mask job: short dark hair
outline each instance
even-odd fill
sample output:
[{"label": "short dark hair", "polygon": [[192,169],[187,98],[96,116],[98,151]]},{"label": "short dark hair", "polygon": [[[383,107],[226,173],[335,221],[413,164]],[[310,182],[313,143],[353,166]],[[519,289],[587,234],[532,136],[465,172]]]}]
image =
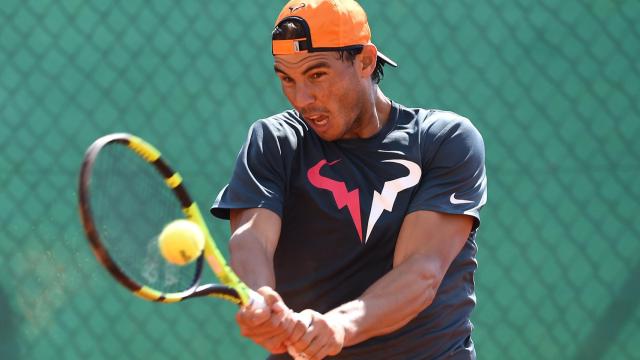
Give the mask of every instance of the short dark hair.
[{"label": "short dark hair", "polygon": [[[303,23],[300,21],[296,21],[292,19],[287,20],[283,21],[276,26],[272,33],[272,40],[290,40],[308,37]],[[356,56],[362,52],[363,46],[351,49],[336,50],[341,61],[349,62],[353,64]],[[376,65],[371,77],[372,81],[378,85],[384,76],[384,62],[376,60]]]}]

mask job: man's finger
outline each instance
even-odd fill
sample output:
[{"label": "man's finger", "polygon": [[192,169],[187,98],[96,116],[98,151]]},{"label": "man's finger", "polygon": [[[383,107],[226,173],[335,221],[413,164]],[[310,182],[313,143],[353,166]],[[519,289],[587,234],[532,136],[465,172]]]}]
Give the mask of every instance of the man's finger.
[{"label": "man's finger", "polygon": [[268,308],[256,308],[246,307],[239,310],[236,315],[236,319],[240,325],[253,326],[259,325],[270,319],[271,315],[271,310]]},{"label": "man's finger", "polygon": [[307,357],[308,359],[313,360],[318,359],[318,355],[322,355],[320,353],[322,347],[324,343],[319,336],[315,336],[311,341],[309,345],[303,352]]},{"label": "man's finger", "polygon": [[294,324],[289,337],[287,340],[287,343],[292,344],[298,342],[307,331],[308,330],[308,326],[301,320],[295,320]]},{"label": "man's finger", "polygon": [[292,345],[298,353],[304,353],[306,356],[306,351],[312,342],[316,335],[316,334],[313,330],[313,325],[308,328],[307,329],[305,333],[295,342],[292,343]]},{"label": "man's finger", "polygon": [[269,338],[281,333],[287,334],[289,333],[285,327],[283,322],[284,314],[272,314],[272,316],[266,321],[258,325],[253,326],[249,325],[241,326],[241,330],[244,330],[243,333],[244,336],[248,336],[252,338],[257,341],[267,338]]},{"label": "man's finger", "polygon": [[266,286],[262,286],[264,287],[260,287],[257,291],[260,295],[262,295],[264,299],[266,304],[270,307],[275,303],[278,302],[282,302],[282,298],[281,297],[275,290],[270,287]]}]

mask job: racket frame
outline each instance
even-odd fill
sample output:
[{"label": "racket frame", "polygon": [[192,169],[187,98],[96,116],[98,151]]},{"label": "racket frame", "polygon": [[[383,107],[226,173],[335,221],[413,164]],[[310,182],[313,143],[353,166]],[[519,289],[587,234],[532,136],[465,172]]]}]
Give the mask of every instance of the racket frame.
[{"label": "racket frame", "polygon": [[[126,133],[114,133],[97,138],[85,153],[80,173],[79,182],[79,210],[84,229],[94,254],[99,262],[103,265],[116,280],[136,295],[147,300],[166,303],[172,303],[195,297],[211,296],[224,299],[239,305],[244,306],[254,303],[264,303],[262,297],[246,286],[233,271],[227,263],[208,229],[198,205],[194,202],[184,186],[182,176],[171,168],[156,148],[139,137]],[[101,150],[107,146],[125,146],[153,167],[164,179],[165,183],[178,200],[186,218],[199,226],[205,236],[205,244],[203,252],[196,260],[196,270],[189,288],[181,292],[169,293],[162,292],[132,280],[117,264],[105,247],[96,228],[92,215],[90,197],[90,189],[93,166]],[[199,285],[205,260],[222,284]]]}]

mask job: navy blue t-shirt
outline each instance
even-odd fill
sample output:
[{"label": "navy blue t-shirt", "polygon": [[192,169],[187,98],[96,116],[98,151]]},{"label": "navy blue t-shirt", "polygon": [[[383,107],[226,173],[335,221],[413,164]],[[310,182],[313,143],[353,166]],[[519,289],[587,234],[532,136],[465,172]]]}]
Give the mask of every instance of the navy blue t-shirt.
[{"label": "navy blue t-shirt", "polygon": [[[455,214],[466,214],[475,218],[474,227],[463,249],[450,266],[432,304],[406,325],[392,333],[374,338],[344,349],[335,359],[474,359],[470,317],[475,304],[474,278],[476,247],[475,238],[480,219],[479,211],[486,202],[486,183],[483,139],[469,120],[451,112],[407,108],[393,102],[389,119],[383,128],[371,138],[326,142],[316,135],[296,111],[291,110],[254,123],[239,156],[230,182],[219,194],[211,210],[215,216],[228,219],[231,208],[266,208],[278,214],[282,220],[281,234],[274,256],[276,288],[288,306],[297,311],[309,308],[323,313],[358,297],[377,280],[391,270],[396,242],[403,219],[410,212],[424,210]],[[270,357],[286,359],[286,355]]]}]

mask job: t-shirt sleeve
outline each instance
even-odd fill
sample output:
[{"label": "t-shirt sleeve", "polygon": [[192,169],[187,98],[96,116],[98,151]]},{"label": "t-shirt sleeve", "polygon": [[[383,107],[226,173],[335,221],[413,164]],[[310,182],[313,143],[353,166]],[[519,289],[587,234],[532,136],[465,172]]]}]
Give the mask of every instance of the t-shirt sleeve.
[{"label": "t-shirt sleeve", "polygon": [[479,132],[468,119],[452,113],[441,112],[429,117],[436,117],[425,122],[426,126],[422,140],[424,146],[423,155],[423,174],[417,192],[410,205],[409,211],[428,210],[453,214],[466,214],[475,218],[474,229],[480,225],[480,209],[485,205],[487,198],[487,183],[485,165],[485,153],[483,139]]},{"label": "t-shirt sleeve", "polygon": [[238,155],[230,181],[219,193],[211,209],[211,213],[218,218],[229,219],[231,209],[254,208],[267,208],[281,215],[283,207],[284,185],[284,175],[285,169],[279,140],[275,131],[264,119],[253,124],[249,131],[247,139]]}]

